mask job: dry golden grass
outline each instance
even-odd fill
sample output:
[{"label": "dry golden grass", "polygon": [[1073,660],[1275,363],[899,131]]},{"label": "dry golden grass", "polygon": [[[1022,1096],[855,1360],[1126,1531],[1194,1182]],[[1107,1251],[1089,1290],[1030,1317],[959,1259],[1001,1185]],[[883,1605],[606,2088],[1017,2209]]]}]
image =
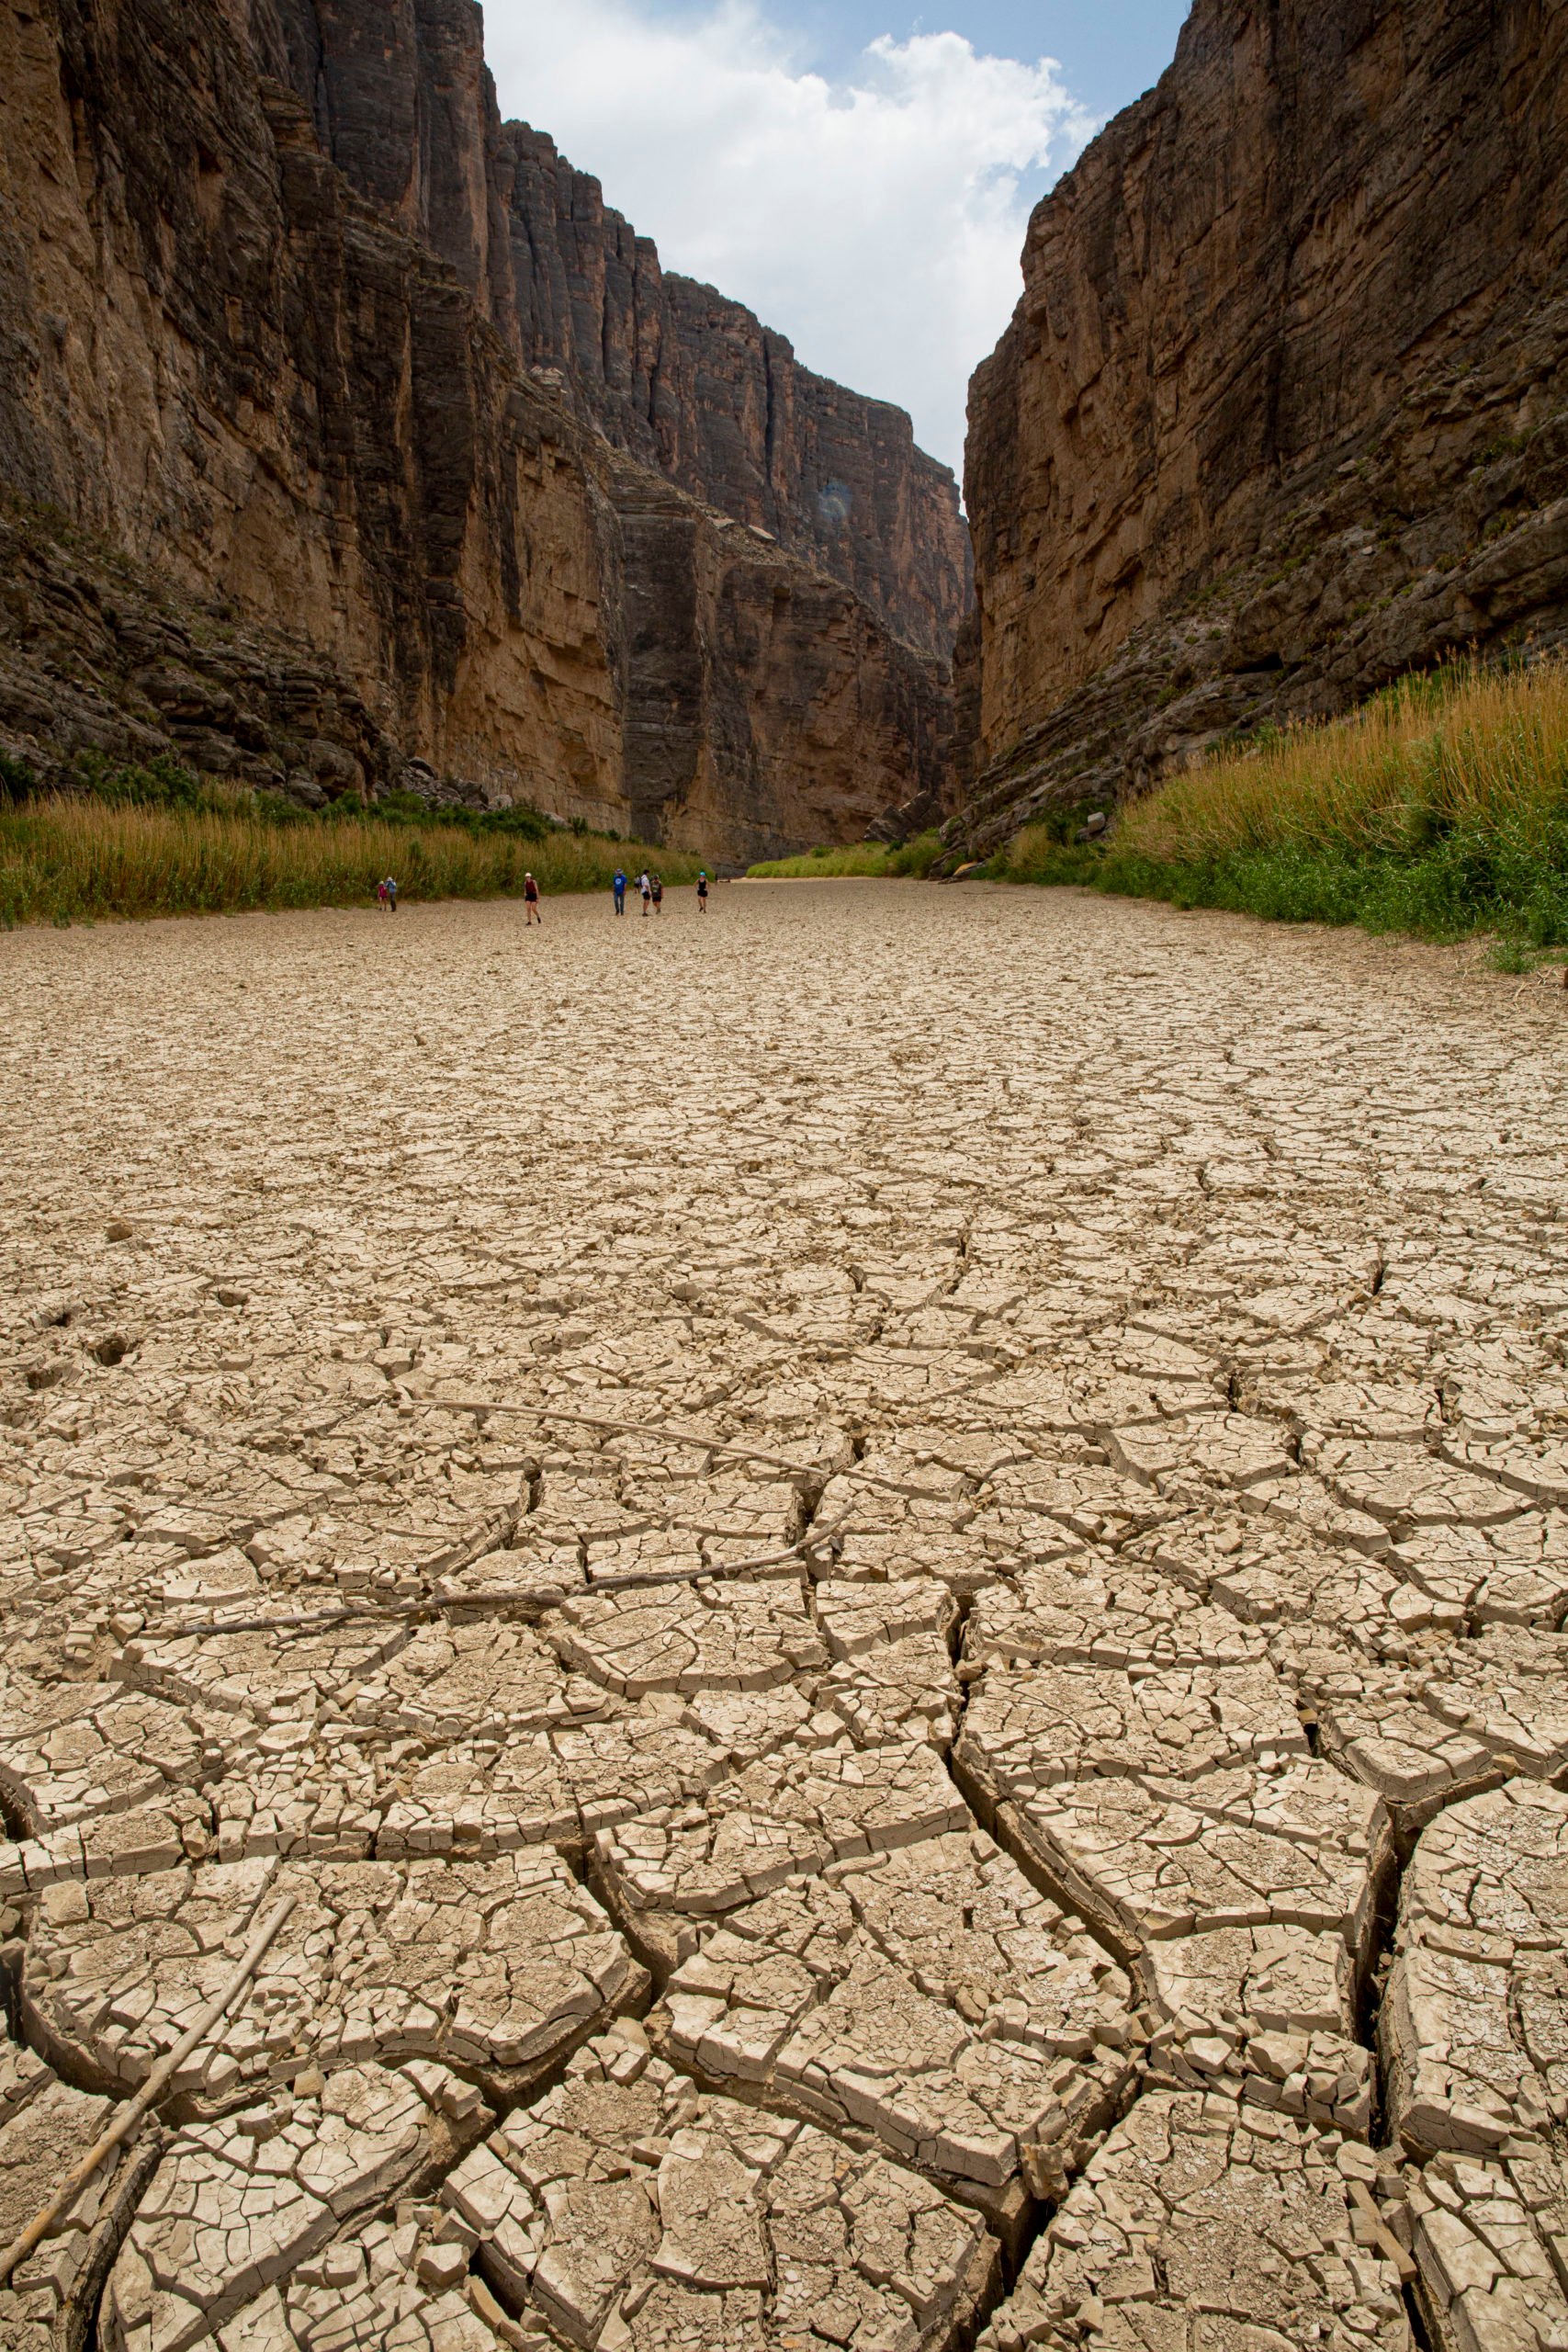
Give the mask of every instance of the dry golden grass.
[{"label": "dry golden grass", "polygon": [[607,888],[617,865],[631,871],[654,855],[667,882],[694,879],[698,858],[589,835],[553,834],[542,841],[436,825],[404,825],[368,819],[310,820],[280,824],[259,815],[114,806],[86,797],[36,800],[0,815],[0,922],[53,922],[353,904],[373,899],[378,879],[390,873],[405,900],[518,895],[529,869],[547,894]]},{"label": "dry golden grass", "polygon": [[1441,938],[1495,933],[1505,959],[1568,944],[1568,663],[1544,661],[1527,671],[1483,671],[1470,665],[1401,682],[1347,720],[1296,729],[1213,757],[1123,808],[1102,846],[1075,841],[1081,810],[1026,827],[991,864],[998,879],[1044,884],[1080,883],[1104,890],[1226,908],[1271,919],[1358,924]]},{"label": "dry golden grass", "polygon": [[1118,849],[1158,859],[1204,859],[1266,848],[1351,846],[1376,853],[1416,849],[1445,831],[1546,820],[1568,797],[1568,665],[1549,662],[1528,672],[1460,670],[1402,681],[1352,717],[1331,725],[1292,729],[1256,747],[1217,756],[1125,809],[1117,828]]}]

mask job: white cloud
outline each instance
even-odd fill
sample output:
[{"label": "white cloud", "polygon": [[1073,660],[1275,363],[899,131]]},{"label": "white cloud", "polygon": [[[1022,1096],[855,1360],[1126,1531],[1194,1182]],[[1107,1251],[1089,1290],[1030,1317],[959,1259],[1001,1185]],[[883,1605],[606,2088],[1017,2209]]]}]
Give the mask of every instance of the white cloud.
[{"label": "white cloud", "polygon": [[1062,85],[1055,64],[982,56],[953,31],[874,41],[843,85],[796,69],[784,39],[751,0],[724,0],[695,20],[655,20],[627,0],[487,0],[487,46],[504,111],[551,133],[574,164],[602,179],[607,200],[658,242],[666,266],[712,282],[790,337],[806,365],[911,410],[922,445],[960,468],[967,377],[1004,328],[1021,288],[1019,260],[1033,186],[1070,163],[1094,127]]}]

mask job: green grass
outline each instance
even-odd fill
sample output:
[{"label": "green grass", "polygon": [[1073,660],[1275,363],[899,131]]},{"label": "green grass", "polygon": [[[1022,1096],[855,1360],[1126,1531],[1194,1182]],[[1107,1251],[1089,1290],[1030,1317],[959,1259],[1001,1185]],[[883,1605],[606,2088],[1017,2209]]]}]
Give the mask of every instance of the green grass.
[{"label": "green grass", "polygon": [[819,846],[802,855],[754,865],[748,871],[751,878],[776,879],[841,877],[886,878],[890,877],[926,878],[943,847],[939,834],[932,831],[897,847],[869,842],[838,847]]},{"label": "green grass", "polygon": [[1080,884],[1109,892],[1239,911],[1274,921],[1322,922],[1450,940],[1490,933],[1519,956],[1568,945],[1568,666],[1499,673],[1465,668],[1403,682],[1346,721],[1292,730],[1207,762],[1127,807],[1103,846],[1076,842],[1079,813],[1028,827],[990,863],[994,878],[1031,884]]},{"label": "green grass", "polygon": [[495,824],[445,822],[421,815],[273,812],[232,801],[190,805],[154,805],[98,797],[7,798],[0,777],[0,926],[373,903],[378,877],[394,875],[403,900],[520,896],[525,871],[532,869],[546,895],[606,889],[617,866],[630,872],[653,858],[667,885],[694,881],[701,859],[574,831],[533,832]]}]

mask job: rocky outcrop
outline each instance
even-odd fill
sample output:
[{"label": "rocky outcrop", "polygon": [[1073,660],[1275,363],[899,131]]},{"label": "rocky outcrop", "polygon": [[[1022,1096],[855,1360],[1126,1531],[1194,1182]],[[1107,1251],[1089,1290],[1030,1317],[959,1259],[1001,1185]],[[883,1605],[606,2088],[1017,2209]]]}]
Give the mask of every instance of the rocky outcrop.
[{"label": "rocky outcrop", "polygon": [[1394,675],[1464,647],[1555,641],[1568,620],[1568,17],[1544,1],[1197,0],[1172,67],[1153,93],[1116,120],[1033,215],[1024,257],[1025,291],[1008,334],[972,387],[966,486],[976,542],[978,619],[961,658],[960,705],[969,704],[959,829],[966,848],[985,850],[1041,808],[1137,788],[1239,729],[1344,709]]},{"label": "rocky outcrop", "polygon": [[123,10],[107,0],[4,0],[0,21],[0,472],[17,557],[0,608],[0,744],[52,775],[92,749],[117,759],[172,747],[207,770],[314,796],[404,782],[488,804],[515,801],[736,859],[862,832],[877,808],[941,788],[950,697],[942,664],[912,652],[855,591],[616,453],[584,414],[522,364],[485,239],[502,217],[484,194],[499,150],[467,0],[360,11],[387,112],[407,139],[365,135],[351,155],[361,189],[323,149],[319,111],[334,104],[329,51],[320,52],[308,101],[279,17],[162,0]]},{"label": "rocky outcrop", "polygon": [[559,374],[562,392],[622,450],[852,587],[905,641],[945,662],[970,600],[968,540],[952,473],[916,447],[908,415],[817,376],[798,364],[789,342],[711,288],[663,271],[656,246],[604,203],[600,182],[566,162],[550,138],[521,123],[502,124],[483,57],[481,9],[468,0],[254,0],[259,39],[269,59],[311,109],[320,141],[355,187],[446,258],[528,367]]}]

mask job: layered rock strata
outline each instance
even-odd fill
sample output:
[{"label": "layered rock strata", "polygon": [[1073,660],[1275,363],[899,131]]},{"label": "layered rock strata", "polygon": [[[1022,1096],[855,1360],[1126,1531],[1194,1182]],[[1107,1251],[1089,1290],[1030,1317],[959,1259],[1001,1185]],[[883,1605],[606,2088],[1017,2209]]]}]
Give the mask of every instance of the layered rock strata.
[{"label": "layered rock strata", "polygon": [[[343,140],[343,171],[323,147],[276,19],[258,14],[63,7],[0,17],[6,225],[0,234],[0,468],[10,576],[0,620],[0,744],[51,778],[94,752],[114,763],[171,751],[207,772],[283,789],[303,802],[398,786],[490,806],[512,801],[734,858],[863,831],[888,804],[941,793],[948,748],[950,691],[929,629],[897,630],[870,601],[871,552],[832,571],[771,536],[614,449],[557,380],[525,368],[513,317],[458,232],[491,162],[482,59],[400,15],[373,43],[385,114]],[[887,581],[924,560],[890,517],[876,525]],[[387,96],[405,65],[415,76],[408,121]],[[465,41],[477,32],[477,10],[447,11]]]},{"label": "layered rock strata", "polygon": [[1341,711],[1398,673],[1456,653],[1559,642],[1568,607],[1568,418],[1560,391],[1568,326],[1562,13],[1531,0],[1424,9],[1393,0],[1307,7],[1292,0],[1197,0],[1173,65],[1153,93],[1116,119],[1033,215],[1024,255],[1025,290],[1010,328],[972,386],[966,488],[976,542],[978,616],[963,650],[964,843],[984,850],[1041,809],[1135,790],[1238,729]]},{"label": "layered rock strata", "polygon": [[946,662],[969,604],[969,549],[952,473],[915,447],[908,416],[806,370],[786,340],[711,288],[662,269],[656,245],[605,204],[599,182],[565,161],[549,137],[524,123],[502,122],[484,60],[481,11],[473,0],[401,0],[389,11],[376,0],[252,0],[257,37],[270,67],[310,108],[320,141],[355,187],[448,261],[492,323],[531,368],[558,378],[574,405],[625,452],[736,520],[768,531],[793,553],[851,586],[895,632],[920,651]]}]

